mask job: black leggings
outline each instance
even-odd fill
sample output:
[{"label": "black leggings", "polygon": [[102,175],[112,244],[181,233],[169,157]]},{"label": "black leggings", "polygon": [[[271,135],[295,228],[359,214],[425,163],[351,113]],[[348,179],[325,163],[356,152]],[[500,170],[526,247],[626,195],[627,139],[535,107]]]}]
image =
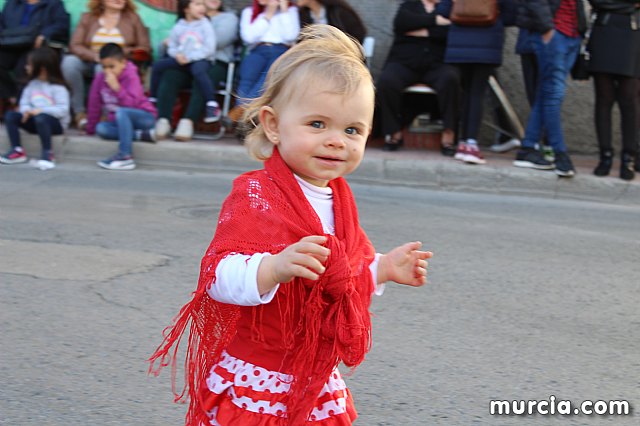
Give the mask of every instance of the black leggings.
[{"label": "black leggings", "polygon": [[636,97],[638,80],[636,78],[606,73],[594,73],[595,103],[595,124],[599,147],[601,153],[613,151],[612,140],[612,109],[614,102],[618,102],[621,118],[621,125],[623,152],[633,155],[637,152],[638,145],[636,132],[637,126],[636,120],[637,108]]}]

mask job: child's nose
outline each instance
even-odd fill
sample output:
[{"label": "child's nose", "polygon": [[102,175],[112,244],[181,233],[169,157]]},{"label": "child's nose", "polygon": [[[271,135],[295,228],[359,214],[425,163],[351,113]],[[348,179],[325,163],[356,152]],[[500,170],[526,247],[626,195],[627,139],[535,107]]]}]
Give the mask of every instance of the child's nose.
[{"label": "child's nose", "polygon": [[340,132],[333,132],[327,136],[326,144],[332,147],[337,148],[344,148],[346,145],[343,136]]}]

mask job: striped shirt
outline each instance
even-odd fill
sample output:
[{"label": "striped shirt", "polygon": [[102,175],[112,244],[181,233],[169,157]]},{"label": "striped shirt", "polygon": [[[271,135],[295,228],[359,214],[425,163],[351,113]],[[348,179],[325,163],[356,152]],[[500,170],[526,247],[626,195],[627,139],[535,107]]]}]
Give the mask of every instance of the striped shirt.
[{"label": "striped shirt", "polygon": [[554,19],[554,23],[556,30],[569,37],[578,37],[579,35],[578,31],[577,4],[577,0],[561,0],[560,5],[556,12]]}]

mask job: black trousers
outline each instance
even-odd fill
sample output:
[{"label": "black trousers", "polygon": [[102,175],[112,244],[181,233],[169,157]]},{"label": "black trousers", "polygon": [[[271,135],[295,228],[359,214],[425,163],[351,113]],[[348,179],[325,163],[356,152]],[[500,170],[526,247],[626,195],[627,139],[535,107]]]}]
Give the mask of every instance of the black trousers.
[{"label": "black trousers", "polygon": [[478,133],[483,116],[483,109],[484,99],[488,83],[489,76],[493,73],[496,66],[492,64],[457,64],[460,74],[463,93],[462,110],[462,116],[460,122],[461,129],[460,134],[462,140],[472,139],[477,140]]},{"label": "black trousers", "polygon": [[637,133],[637,101],[636,97],[638,80],[634,77],[629,77],[605,73],[594,73],[595,103],[595,124],[600,153],[613,151],[612,140],[612,110],[614,103],[618,104],[620,112],[623,152],[634,156],[638,150]]},{"label": "black trousers", "polygon": [[[0,99],[5,99],[13,97],[18,97],[21,88],[26,77],[26,72],[25,68],[27,57],[29,50],[8,49],[0,47]],[[13,71],[14,76],[10,75]]]},{"label": "black trousers", "polygon": [[445,129],[450,129],[454,130],[457,126],[460,91],[459,76],[455,67],[445,64],[439,64],[422,71],[413,70],[400,63],[389,62],[384,67],[376,83],[377,99],[381,129],[383,135],[390,135],[401,130],[404,122],[402,115],[403,107],[403,90],[407,87],[417,83],[427,84],[437,92],[438,105]]}]

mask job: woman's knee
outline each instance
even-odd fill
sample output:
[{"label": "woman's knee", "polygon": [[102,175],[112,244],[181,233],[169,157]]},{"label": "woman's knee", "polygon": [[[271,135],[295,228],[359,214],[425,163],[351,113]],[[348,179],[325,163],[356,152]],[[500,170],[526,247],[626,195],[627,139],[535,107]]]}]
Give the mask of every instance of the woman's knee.
[{"label": "woman's knee", "polygon": [[4,119],[6,124],[17,124],[19,125],[22,119],[22,114],[16,111],[7,111],[5,114]]}]

